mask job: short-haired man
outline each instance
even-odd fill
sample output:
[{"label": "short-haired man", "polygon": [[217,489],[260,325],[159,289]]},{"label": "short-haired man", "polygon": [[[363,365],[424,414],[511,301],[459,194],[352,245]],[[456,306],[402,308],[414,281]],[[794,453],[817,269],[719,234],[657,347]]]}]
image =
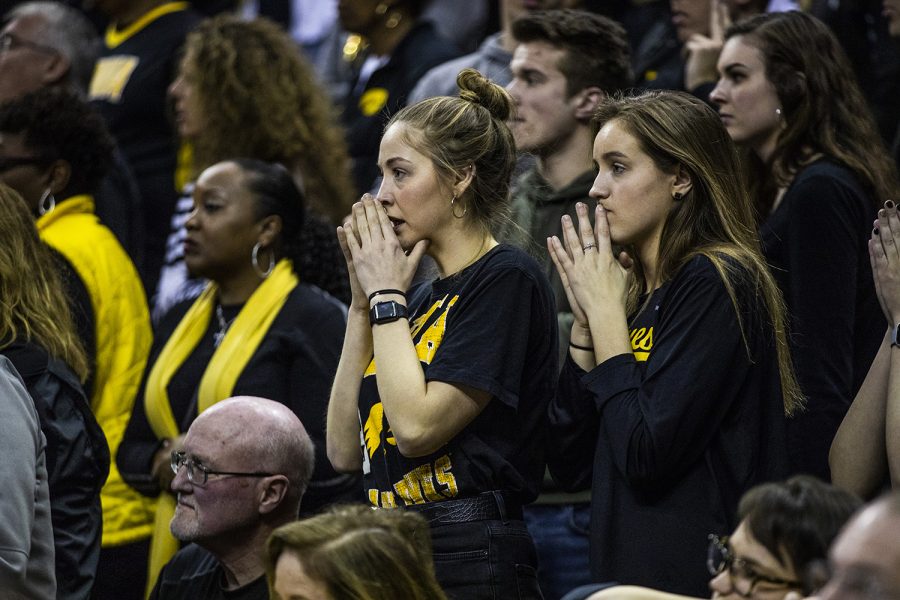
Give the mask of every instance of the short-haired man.
[{"label": "short-haired man", "polygon": [[[588,196],[594,177],[592,154],[593,139],[590,121],[597,107],[605,96],[628,88],[633,80],[626,34],[620,25],[602,16],[583,11],[562,9],[532,13],[513,22],[512,33],[517,43],[511,63],[513,78],[507,88],[516,105],[516,113],[510,124],[518,151],[533,154],[537,163],[519,178],[513,200],[513,218],[530,236],[530,240],[544,248],[547,237],[561,234],[560,218],[567,213],[574,218],[576,202],[591,202]],[[544,251],[544,267],[556,294],[562,358],[566,355],[572,317],[561,282],[548,255]]]},{"label": "short-haired man", "polygon": [[181,451],[173,454],[172,465],[176,474],[171,487],[177,495],[177,506],[170,524],[172,534],[186,545],[163,569],[150,598],[162,600],[203,598],[207,600],[226,599],[256,600],[269,598],[263,557],[266,540],[275,528],[297,519],[300,503],[313,471],[313,445],[304,427],[292,411],[280,403],[260,398],[238,397],[219,402],[198,416],[187,431]]},{"label": "short-haired man", "polygon": [[[513,78],[507,87],[516,105],[516,113],[510,124],[518,150],[535,156],[535,164],[519,178],[513,198],[513,219],[528,235],[522,244],[543,247],[548,236],[561,235],[560,217],[567,214],[575,218],[575,207],[578,202],[590,202],[588,194],[593,182],[591,117],[605,96],[630,87],[633,79],[626,33],[620,25],[600,15],[578,10],[562,9],[536,12],[521,17],[512,24],[511,32],[517,44],[510,64]],[[570,588],[589,582],[588,549],[589,494],[585,492],[577,496],[554,493],[548,478],[537,504],[525,510],[528,527],[534,537],[539,555],[541,588],[548,597],[560,597]],[[543,266],[555,292],[559,325],[561,359],[566,355],[573,318],[561,281],[547,253],[543,250]],[[507,238],[516,241],[516,231]]]},{"label": "short-haired man", "polygon": [[894,492],[873,502],[853,517],[832,545],[829,559],[831,575],[827,584],[818,595],[819,600],[900,600],[900,492]]}]

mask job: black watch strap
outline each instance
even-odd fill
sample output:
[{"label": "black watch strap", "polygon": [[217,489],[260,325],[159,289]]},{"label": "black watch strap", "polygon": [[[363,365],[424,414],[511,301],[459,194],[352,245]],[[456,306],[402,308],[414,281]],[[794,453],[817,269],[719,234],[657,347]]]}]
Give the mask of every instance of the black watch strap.
[{"label": "black watch strap", "polygon": [[406,306],[396,301],[379,302],[372,306],[369,313],[369,317],[370,325],[380,324],[393,322],[403,318],[408,318],[408,310]]}]

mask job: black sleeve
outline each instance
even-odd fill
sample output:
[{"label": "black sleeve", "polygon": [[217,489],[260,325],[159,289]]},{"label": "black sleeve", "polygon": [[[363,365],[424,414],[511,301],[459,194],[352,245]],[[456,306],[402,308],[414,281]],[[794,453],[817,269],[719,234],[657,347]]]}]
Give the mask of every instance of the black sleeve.
[{"label": "black sleeve", "polygon": [[77,334],[83,346],[88,362],[89,374],[84,386],[86,396],[91,399],[93,392],[93,382],[96,363],[96,323],[90,296],[84,283],[71,263],[60,253],[47,245],[54,257],[63,285]]},{"label": "black sleeve", "polygon": [[590,489],[592,480],[593,460],[599,429],[599,415],[595,408],[590,394],[580,381],[585,372],[570,358],[568,352],[560,374],[557,392],[549,408],[550,436],[551,442],[548,446],[548,466],[553,479],[567,491]]},{"label": "black sleeve", "polygon": [[643,370],[632,353],[617,355],[605,361],[582,378],[582,384],[590,394],[600,418],[601,433],[608,441],[613,463],[630,485],[650,489],[665,489],[677,480],[705,451],[726,414],[737,399],[733,384],[744,379],[751,367],[734,307],[721,279],[711,266],[707,270],[676,279],[668,293],[654,332],[653,348]]},{"label": "black sleeve", "polygon": [[98,190],[95,195],[95,211],[100,221],[111,230],[133,262],[139,273],[143,267],[143,210],[140,194],[132,172],[120,149],[116,146],[113,151],[111,168],[101,182]]},{"label": "black sleeve", "polygon": [[[302,513],[312,514],[325,505],[333,502],[344,492],[359,494],[362,488],[356,476],[339,474],[333,468],[327,457],[325,435],[327,410],[330,393],[342,347],[346,321],[343,311],[331,300],[316,318],[309,318],[294,335],[293,343],[297,349],[290,366],[286,402],[304,425],[315,446],[315,465],[312,480],[302,502]],[[315,295],[321,292],[312,291]]]},{"label": "black sleeve", "polygon": [[188,301],[175,306],[167,313],[154,334],[154,340],[144,374],[141,386],[133,406],[132,413],[115,457],[115,461],[123,480],[130,486],[143,495],[154,497],[159,495],[160,490],[156,480],[151,477],[152,460],[161,442],[151,428],[145,412],[144,399],[147,377],[154,365],[159,354],[192,302]]},{"label": "black sleeve", "polygon": [[786,235],[788,240],[787,266],[789,285],[783,292],[790,311],[791,323],[792,356],[798,382],[807,399],[807,410],[789,422],[793,448],[801,453],[792,460],[800,469],[827,478],[829,474],[826,461],[832,440],[854,396],[854,343],[859,291],[854,282],[859,281],[860,249],[860,207],[867,202],[834,177],[809,177],[797,182],[791,193]]}]

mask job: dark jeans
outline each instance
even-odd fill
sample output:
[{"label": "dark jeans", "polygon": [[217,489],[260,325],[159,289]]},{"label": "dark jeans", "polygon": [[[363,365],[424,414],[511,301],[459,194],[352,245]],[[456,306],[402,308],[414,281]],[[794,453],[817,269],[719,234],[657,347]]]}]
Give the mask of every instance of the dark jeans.
[{"label": "dark jeans", "polygon": [[524,508],[525,521],[537,548],[540,567],[538,573],[540,584],[546,600],[558,600],[573,588],[590,583],[589,542],[590,503],[550,505],[531,505]]},{"label": "dark jeans", "polygon": [[436,526],[431,529],[437,579],[451,600],[543,600],[537,578],[537,557],[533,541],[523,521],[517,520],[488,520]]}]

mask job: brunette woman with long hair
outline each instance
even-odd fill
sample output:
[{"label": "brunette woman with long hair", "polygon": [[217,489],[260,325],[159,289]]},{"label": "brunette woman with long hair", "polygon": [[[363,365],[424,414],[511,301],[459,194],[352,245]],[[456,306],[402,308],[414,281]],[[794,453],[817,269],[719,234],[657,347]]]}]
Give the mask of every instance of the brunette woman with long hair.
[{"label": "brunette woman with long hair", "polygon": [[710,97],[732,139],[745,151],[745,170],[754,196],[763,252],[787,304],[792,356],[800,386],[808,401],[807,409],[789,422],[789,448],[792,472],[805,472],[829,480],[828,451],[833,438],[874,357],[884,331],[866,246],[877,208],[899,191],[893,167],[847,57],[829,28],[805,12],[762,14],[729,27],[718,63],[720,79]]},{"label": "brunette woman with long hair", "polygon": [[563,239],[551,238],[547,244],[563,281],[575,316],[569,351],[551,411],[553,434],[551,473],[571,489],[592,485],[591,566],[594,580],[651,586],[683,594],[702,595],[708,579],[702,562],[709,532],[732,529],[740,494],[757,484],[786,474],[785,416],[797,410],[800,398],[787,347],[782,299],[758,248],[750,200],[740,176],[737,152],[714,111],[697,99],[682,93],[648,93],[637,97],[607,100],[596,112],[593,157],[598,172],[589,196],[597,200],[592,228],[586,204],[577,206],[578,224],[563,216]]}]

